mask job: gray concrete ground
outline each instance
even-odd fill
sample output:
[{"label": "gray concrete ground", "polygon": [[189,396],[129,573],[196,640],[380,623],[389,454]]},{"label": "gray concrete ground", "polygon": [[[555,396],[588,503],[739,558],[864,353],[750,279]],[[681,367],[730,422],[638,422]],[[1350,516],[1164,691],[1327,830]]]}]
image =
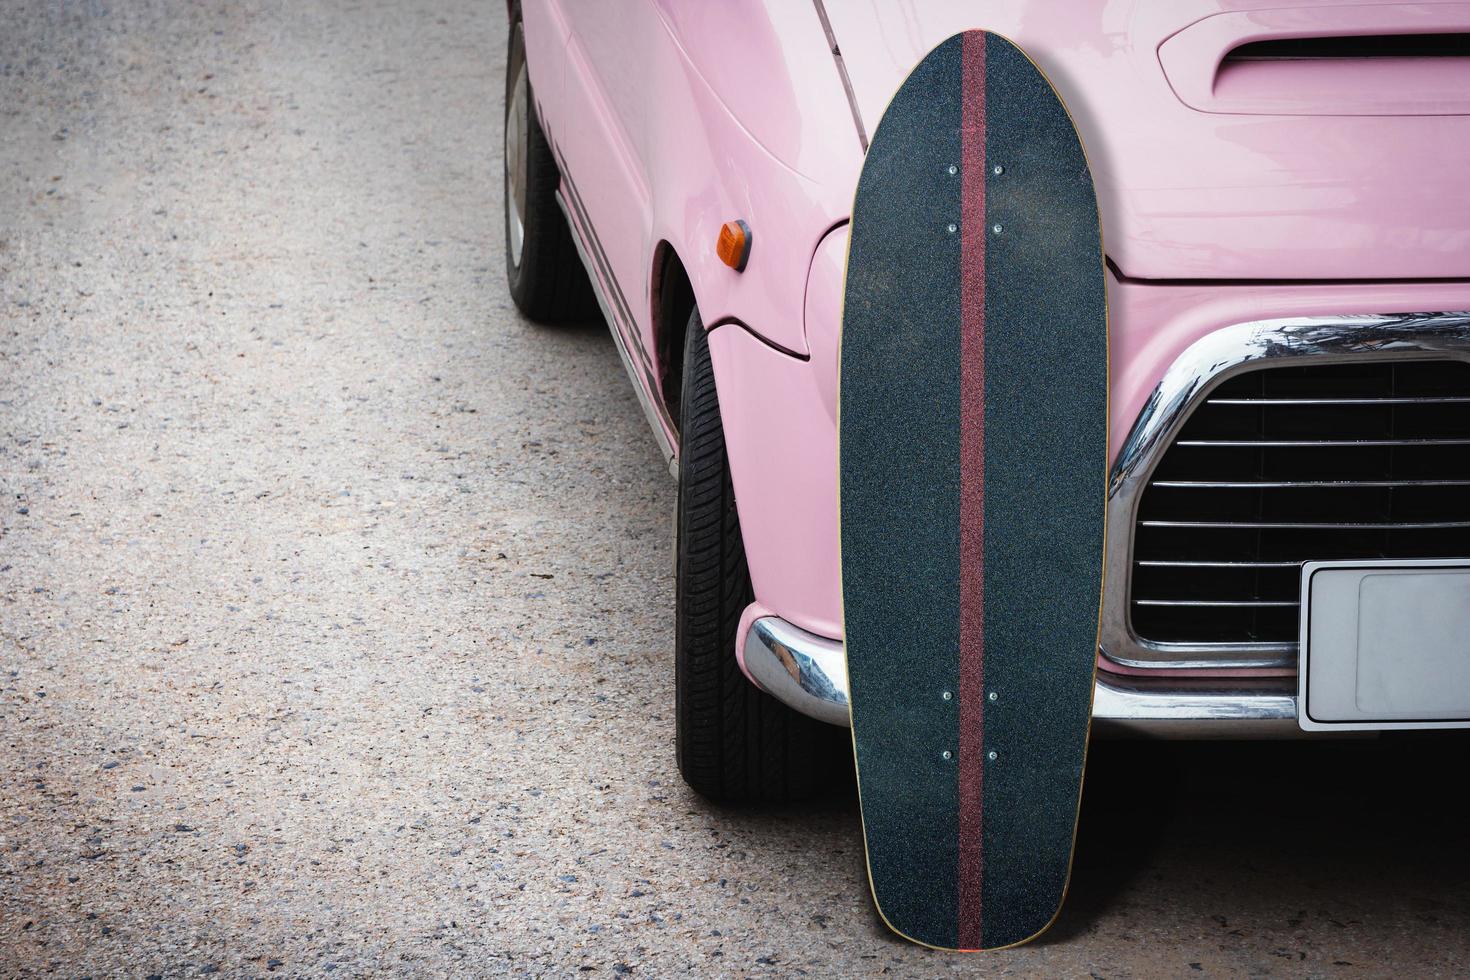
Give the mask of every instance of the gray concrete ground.
[{"label": "gray concrete ground", "polygon": [[1095,750],[1072,900],[1043,943],[982,959],[945,956],[894,940],[870,911],[853,799],[759,815],[712,809],[681,786],[671,756],[670,483],[604,331],[536,329],[514,314],[502,284],[498,143],[504,24],[499,0],[245,0],[239,4],[5,0],[0,19],[0,930],[0,975],[406,974],[733,975],[1449,976],[1470,970],[1469,872],[1456,784],[1464,778],[1465,742],[1182,748],[1105,744]]}]

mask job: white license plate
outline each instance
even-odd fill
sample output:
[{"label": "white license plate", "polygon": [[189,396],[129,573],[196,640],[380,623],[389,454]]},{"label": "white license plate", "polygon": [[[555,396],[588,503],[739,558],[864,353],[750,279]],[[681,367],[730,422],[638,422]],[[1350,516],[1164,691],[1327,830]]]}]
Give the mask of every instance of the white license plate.
[{"label": "white license plate", "polygon": [[1308,562],[1303,566],[1298,711],[1300,728],[1308,731],[1470,728],[1470,559],[1457,560]]}]

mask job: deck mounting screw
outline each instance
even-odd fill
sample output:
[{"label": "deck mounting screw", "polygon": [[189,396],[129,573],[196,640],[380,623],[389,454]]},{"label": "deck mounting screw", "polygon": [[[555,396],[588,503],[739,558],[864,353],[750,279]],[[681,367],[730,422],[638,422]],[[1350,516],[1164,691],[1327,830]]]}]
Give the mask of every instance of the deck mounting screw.
[{"label": "deck mounting screw", "polygon": [[998,757],[998,752],[992,750],[987,753],[987,758],[992,761],[995,761]]},{"label": "deck mounting screw", "polygon": [[950,175],[956,175],[958,171],[957,165],[952,164],[948,166],[947,170]]},{"label": "deck mounting screw", "polygon": [[1003,231],[1003,226],[997,223],[992,226],[993,233],[998,235]]},{"label": "deck mounting screw", "polygon": [[1004,167],[1001,165],[995,165],[993,168],[993,174],[1000,175],[1004,173]]},{"label": "deck mounting screw", "polygon": [[942,757],[944,760],[948,760],[952,759],[952,752],[948,750],[944,750],[942,753]]},{"label": "deck mounting screw", "polygon": [[957,231],[957,225],[954,223],[949,223],[947,226],[947,231],[952,234]]},{"label": "deck mounting screw", "polygon": [[988,695],[988,699],[993,702],[998,701],[998,693],[992,690]]},{"label": "deck mounting screw", "polygon": [[946,690],[942,692],[942,696],[943,700],[947,701],[951,700],[953,695],[951,691]]}]

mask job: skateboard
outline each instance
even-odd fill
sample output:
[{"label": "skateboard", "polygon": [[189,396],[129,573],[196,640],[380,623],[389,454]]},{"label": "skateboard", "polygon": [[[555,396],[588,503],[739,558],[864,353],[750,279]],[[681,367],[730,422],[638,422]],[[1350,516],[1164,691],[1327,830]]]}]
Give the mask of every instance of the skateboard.
[{"label": "skateboard", "polygon": [[891,929],[916,942],[944,949],[997,949],[1029,941],[1049,927],[1060,908],[1069,877],[1091,713],[1102,575],[1108,395],[1107,312],[1098,213],[1088,163],[1069,115],[1053,87],[1022,51],[999,35],[969,30],[942,43],[920,62],[894,96],[874,135],[858,183],[850,229],[840,356],[839,437],[841,575],[852,726],[870,883],[879,912]]}]

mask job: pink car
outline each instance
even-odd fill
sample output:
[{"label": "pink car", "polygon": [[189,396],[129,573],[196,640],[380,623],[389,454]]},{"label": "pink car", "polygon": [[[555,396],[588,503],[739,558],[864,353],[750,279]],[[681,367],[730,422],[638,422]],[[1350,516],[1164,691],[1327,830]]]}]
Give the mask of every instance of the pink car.
[{"label": "pink car", "polygon": [[[1189,737],[1300,733],[1308,727],[1298,677],[1304,563],[1355,558],[1391,562],[1470,557],[1470,313],[1470,287],[1470,3],[1375,4],[1294,0],[990,0],[527,0],[513,5],[506,89],[506,248],[511,296],[532,320],[582,318],[600,305],[678,490],[676,649],[678,757],[685,780],[706,796],[731,801],[791,798],[815,787],[849,757],[837,524],[837,352],[848,218],[869,135],[907,71],[947,36],[976,26],[1005,34],[1032,55],[1067,101],[1091,158],[1100,203],[1111,311],[1111,482],[1095,714],[1100,728]],[[722,227],[748,228],[745,256],[717,253]],[[1312,645],[1313,665],[1341,655],[1325,638]]]}]

